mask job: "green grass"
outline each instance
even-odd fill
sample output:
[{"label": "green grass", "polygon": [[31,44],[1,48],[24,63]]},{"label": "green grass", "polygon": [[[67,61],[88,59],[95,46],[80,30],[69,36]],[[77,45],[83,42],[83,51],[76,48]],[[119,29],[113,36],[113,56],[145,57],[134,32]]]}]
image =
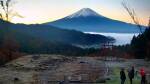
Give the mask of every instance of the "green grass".
[{"label": "green grass", "polygon": [[[114,68],[112,74],[111,80],[109,80],[105,83],[108,84],[120,84],[120,68]],[[135,78],[133,80],[133,84],[140,84],[140,76],[135,76]],[[126,76],[127,78],[125,84],[130,84],[129,79],[126,71]]]}]

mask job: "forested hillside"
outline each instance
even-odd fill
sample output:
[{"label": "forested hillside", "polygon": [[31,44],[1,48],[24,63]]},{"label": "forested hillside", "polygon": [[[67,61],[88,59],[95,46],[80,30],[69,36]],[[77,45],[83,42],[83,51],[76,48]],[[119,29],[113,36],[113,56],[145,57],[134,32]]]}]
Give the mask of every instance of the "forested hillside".
[{"label": "forested hillside", "polygon": [[145,58],[150,59],[150,26],[145,30],[146,31],[136,37],[133,37],[131,44],[132,49],[135,57],[138,58]]},{"label": "forested hillside", "polygon": [[35,54],[56,54],[78,56],[84,56],[91,53],[96,52],[96,51],[94,48],[93,50],[87,49],[83,49],[79,47],[74,46],[76,45],[84,46],[87,45],[87,46],[94,45],[99,45],[102,43],[110,41],[114,41],[114,39],[109,37],[106,37],[101,35],[97,35],[85,34],[81,32],[73,30],[69,30],[61,29],[55,27],[42,25],[34,25],[16,24],[11,23],[1,20],[0,21],[0,44],[0,52],[1,56],[0,59],[2,63],[4,63],[10,60],[17,58],[20,54],[20,53]]}]

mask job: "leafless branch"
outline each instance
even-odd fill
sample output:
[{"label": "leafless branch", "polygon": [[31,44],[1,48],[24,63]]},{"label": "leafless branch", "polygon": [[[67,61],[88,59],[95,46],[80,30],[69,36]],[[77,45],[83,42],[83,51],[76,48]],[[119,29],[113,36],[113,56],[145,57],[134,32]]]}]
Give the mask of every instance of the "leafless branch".
[{"label": "leafless branch", "polygon": [[129,6],[125,0],[124,2],[123,0],[122,5],[128,13],[133,21],[138,27],[140,31],[141,34],[142,32],[142,27],[136,14],[134,9]]},{"label": "leafless branch", "polygon": [[18,13],[13,10],[13,4],[16,4],[12,2],[14,1],[10,0],[0,0],[0,7],[1,7],[0,11],[1,11],[0,15],[0,19],[2,19],[8,21],[12,21],[10,20],[14,17],[18,17],[23,18],[23,16],[22,16]]},{"label": "leafless branch", "polygon": [[149,19],[148,28],[150,28],[150,16]]},{"label": "leafless branch", "polygon": [[3,19],[3,17],[1,13],[0,14],[0,19]]}]

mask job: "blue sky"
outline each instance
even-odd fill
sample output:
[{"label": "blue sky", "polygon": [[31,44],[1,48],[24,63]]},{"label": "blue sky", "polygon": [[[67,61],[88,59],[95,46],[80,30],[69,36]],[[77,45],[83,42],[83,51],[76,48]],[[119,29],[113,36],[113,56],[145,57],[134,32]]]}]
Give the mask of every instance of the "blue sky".
[{"label": "blue sky", "polygon": [[[124,0],[16,0],[17,3],[15,4],[14,9],[16,11],[23,16],[25,17],[23,18],[14,18],[12,21],[16,23],[24,23],[29,24],[42,23],[59,19],[66,16],[71,14],[83,8],[90,8],[94,10],[100,14],[107,17],[114,19],[123,21],[131,23],[132,21],[126,12],[123,8],[121,4],[121,2]],[[136,10],[137,14],[139,17],[142,24],[147,24],[148,19],[150,16],[150,0],[126,0],[131,6],[133,8]]]}]

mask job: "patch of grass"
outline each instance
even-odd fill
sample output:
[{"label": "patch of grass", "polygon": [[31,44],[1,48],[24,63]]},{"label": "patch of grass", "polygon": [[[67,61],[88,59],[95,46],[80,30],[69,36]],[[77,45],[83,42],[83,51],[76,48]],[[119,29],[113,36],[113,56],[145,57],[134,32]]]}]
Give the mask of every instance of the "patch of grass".
[{"label": "patch of grass", "polygon": [[[116,68],[118,67],[114,68],[113,67],[112,72],[113,72],[111,78],[111,80],[109,80],[105,83],[108,84],[120,84],[120,68]],[[135,78],[133,80],[133,84],[140,84],[140,77],[139,76],[135,76]],[[127,76],[126,83],[124,84],[130,84],[127,72],[126,73],[126,78]]]}]

